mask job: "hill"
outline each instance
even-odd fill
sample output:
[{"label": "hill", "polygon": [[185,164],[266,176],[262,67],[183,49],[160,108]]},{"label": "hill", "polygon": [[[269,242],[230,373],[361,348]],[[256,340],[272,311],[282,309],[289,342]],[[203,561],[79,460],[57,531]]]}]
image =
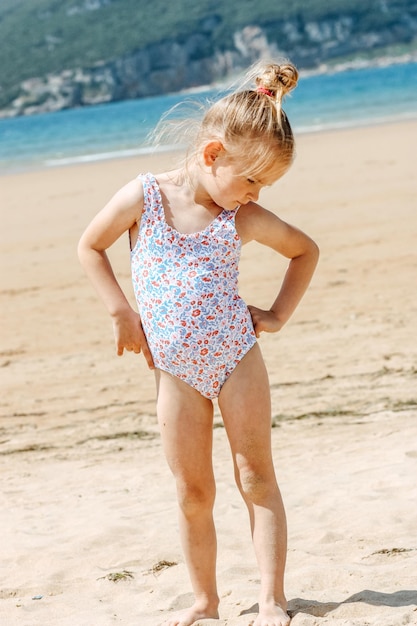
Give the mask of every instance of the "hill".
[{"label": "hill", "polygon": [[152,4],[145,0],[2,0],[0,7],[0,108],[14,114],[84,105],[99,102],[151,95],[209,83],[246,66],[263,54],[277,54],[290,57],[300,68],[309,68],[364,53],[376,55],[417,49],[417,3],[412,0],[311,0],[307,3],[300,0],[229,0],[213,8],[212,0],[153,0]]}]

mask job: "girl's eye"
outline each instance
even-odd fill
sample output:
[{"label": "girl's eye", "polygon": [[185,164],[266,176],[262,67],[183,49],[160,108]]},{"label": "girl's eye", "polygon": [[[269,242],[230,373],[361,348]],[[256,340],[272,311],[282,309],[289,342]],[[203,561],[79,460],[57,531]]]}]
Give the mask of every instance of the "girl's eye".
[{"label": "girl's eye", "polygon": [[251,184],[255,184],[255,180],[248,178],[247,177],[247,181]]}]

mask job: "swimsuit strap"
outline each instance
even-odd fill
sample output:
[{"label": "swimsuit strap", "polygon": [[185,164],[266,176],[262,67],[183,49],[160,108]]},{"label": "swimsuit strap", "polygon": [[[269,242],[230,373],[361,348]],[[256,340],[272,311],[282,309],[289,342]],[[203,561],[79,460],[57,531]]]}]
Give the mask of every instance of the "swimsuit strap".
[{"label": "swimsuit strap", "polygon": [[144,213],[150,213],[155,217],[164,218],[164,211],[158,183],[155,177],[152,173],[149,172],[145,174],[140,174],[137,178],[142,181],[144,192]]}]

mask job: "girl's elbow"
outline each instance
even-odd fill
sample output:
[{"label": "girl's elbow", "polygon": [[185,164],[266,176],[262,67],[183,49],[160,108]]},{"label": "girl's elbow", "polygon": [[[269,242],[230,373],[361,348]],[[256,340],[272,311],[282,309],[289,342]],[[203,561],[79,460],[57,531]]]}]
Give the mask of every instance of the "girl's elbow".
[{"label": "girl's elbow", "polygon": [[82,260],[84,256],[85,252],[85,245],[83,239],[83,237],[81,237],[78,243],[77,248],[77,254],[78,258],[82,265]]},{"label": "girl's elbow", "polygon": [[317,262],[319,258],[320,254],[320,250],[318,245],[315,241],[311,240],[309,241],[311,242],[310,244],[311,254],[312,256],[315,260]]},{"label": "girl's elbow", "polygon": [[303,255],[302,255],[306,262],[310,267],[313,272],[318,264],[320,254],[320,250],[318,245],[312,239],[308,238],[308,244],[305,249]]},{"label": "girl's elbow", "polygon": [[84,236],[84,234],[80,239],[77,246],[77,253],[79,261],[83,267],[86,263],[91,251],[91,246],[89,246]]}]

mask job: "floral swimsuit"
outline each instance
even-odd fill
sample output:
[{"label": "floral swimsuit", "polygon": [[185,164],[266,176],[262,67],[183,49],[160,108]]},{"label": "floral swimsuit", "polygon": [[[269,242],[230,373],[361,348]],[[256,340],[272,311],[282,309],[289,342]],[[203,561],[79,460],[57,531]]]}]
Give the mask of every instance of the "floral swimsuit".
[{"label": "floral swimsuit", "polygon": [[132,280],[144,331],[156,367],[177,377],[199,391],[204,397],[213,398],[218,396],[224,383],[244,356],[256,342],[252,321],[248,308],[238,294],[238,264],[242,245],[235,226],[235,211],[224,210],[202,231],[190,234],[180,233],[167,224],[158,183],[153,174],[140,175],[144,189],[144,205],[137,242],[131,253]]}]

